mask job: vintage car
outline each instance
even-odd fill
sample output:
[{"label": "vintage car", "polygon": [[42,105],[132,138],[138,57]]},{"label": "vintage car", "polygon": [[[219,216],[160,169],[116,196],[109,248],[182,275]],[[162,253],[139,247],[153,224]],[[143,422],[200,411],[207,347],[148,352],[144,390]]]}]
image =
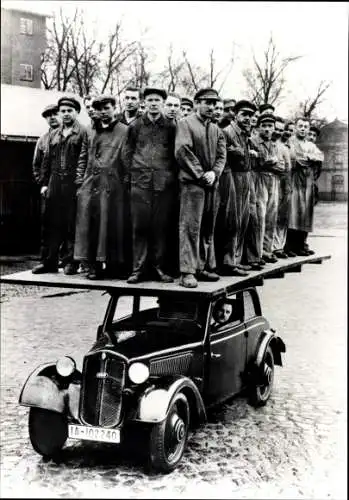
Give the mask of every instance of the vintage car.
[{"label": "vintage car", "polygon": [[300,272],[302,262],[319,263],[326,257],[300,258],[288,266],[272,265],[268,271],[256,272],[245,278],[223,278],[217,283],[204,283],[195,289],[184,289],[176,284],[144,283],[138,286],[115,280],[89,282],[78,276],[66,276],[61,273],[43,276],[31,275],[29,271],[1,277],[4,282],[41,284],[51,286],[105,290],[110,296],[103,322],[98,326],[96,341],[84,357],[82,371],[78,370],[75,361],[69,356],[41,365],[29,376],[20,394],[19,403],[29,407],[29,435],[33,448],[42,456],[55,458],[68,439],[87,440],[118,444],[124,441],[133,429],[141,429],[150,463],[157,470],[170,472],[179,464],[185,450],[190,428],[206,421],[206,409],[244,391],[254,406],[266,405],[273,388],[275,365],[282,366],[282,355],[286,350],[284,343],[263,315],[256,287],[262,284],[264,279],[283,276],[287,272]]}]

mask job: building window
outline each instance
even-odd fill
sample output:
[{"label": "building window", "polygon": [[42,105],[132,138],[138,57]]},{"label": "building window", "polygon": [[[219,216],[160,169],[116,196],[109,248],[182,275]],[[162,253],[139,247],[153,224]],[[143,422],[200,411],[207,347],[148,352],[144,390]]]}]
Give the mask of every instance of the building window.
[{"label": "building window", "polygon": [[334,160],[335,164],[338,165],[342,165],[343,163],[343,154],[341,153],[335,153]]},{"label": "building window", "polygon": [[20,18],[20,33],[22,34],[29,35],[33,35],[33,21],[32,19],[24,18]]},{"label": "building window", "polygon": [[28,64],[20,64],[20,80],[25,81],[33,81],[33,66]]}]

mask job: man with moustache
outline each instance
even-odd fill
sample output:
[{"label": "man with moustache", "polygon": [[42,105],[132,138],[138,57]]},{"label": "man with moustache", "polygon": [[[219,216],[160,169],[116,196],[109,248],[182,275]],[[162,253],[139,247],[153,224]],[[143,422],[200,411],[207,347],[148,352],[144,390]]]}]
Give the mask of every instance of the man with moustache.
[{"label": "man with moustache", "polygon": [[194,288],[198,286],[197,280],[204,281],[217,281],[220,277],[214,272],[216,265],[214,246],[214,238],[215,221],[219,203],[218,183],[225,164],[226,156],[226,148],[224,135],[218,126],[211,121],[215,105],[219,98],[217,91],[211,88],[199,89],[194,98],[197,111],[178,122],[175,146],[175,156],[179,166],[180,200],[179,233],[180,285],[189,288]]},{"label": "man with moustache", "polygon": [[164,113],[165,117],[171,121],[176,124],[180,114],[181,99],[179,95],[175,93],[169,93],[167,96],[164,107]]},{"label": "man with moustache", "polygon": [[168,238],[169,231],[174,228],[169,227],[168,221],[170,220],[176,195],[176,184],[177,172],[174,158],[175,124],[163,115],[163,106],[167,96],[166,90],[150,87],[145,89],[144,96],[146,107],[146,113],[129,126],[125,148],[125,158],[128,175],[130,181],[133,248],[133,268],[132,273],[127,282],[133,284],[144,281],[148,271],[152,271],[158,280],[165,283],[172,282],[173,278],[165,272]]},{"label": "man with moustache", "polygon": [[140,110],[139,112],[140,104],[141,92],[139,88],[130,86],[125,89],[124,100],[123,98],[124,104],[124,108],[122,112],[116,115],[116,119],[117,121],[126,125],[129,125],[141,115]]},{"label": "man with moustache", "polygon": [[73,259],[75,232],[76,202],[76,187],[75,183],[78,160],[83,142],[87,140],[87,130],[77,121],[77,116],[81,109],[80,103],[74,97],[66,96],[59,99],[58,106],[62,124],[51,133],[43,160],[40,178],[41,193],[46,199],[47,219],[48,229],[47,233],[48,241],[48,250],[41,263],[32,270],[34,274],[57,272],[60,247],[63,245],[64,249],[62,260],[64,267],[64,273],[69,275],[77,273],[78,263]]},{"label": "man with moustache", "polygon": [[[39,138],[36,144],[34,153],[32,166],[33,170],[33,175],[36,183],[41,188],[40,182],[42,163],[51,132],[60,126],[58,105],[54,104],[46,106],[42,113],[42,116],[46,121],[49,127],[49,130]],[[45,196],[41,196],[41,259],[44,260],[48,252],[47,230],[46,207]]]},{"label": "man with moustache", "polygon": [[180,116],[182,118],[184,118],[193,112],[193,109],[194,105],[192,100],[186,97],[182,97],[181,99]]},{"label": "man with moustache", "polygon": [[234,107],[235,121],[224,129],[227,147],[227,163],[220,186],[222,201],[218,224],[219,230],[217,248],[221,247],[223,251],[220,270],[222,275],[237,276],[244,276],[249,274],[245,271],[252,269],[260,269],[257,259],[253,259],[251,254],[249,266],[242,264],[245,236],[249,224],[253,183],[251,176],[251,157],[249,136],[250,132],[250,120],[256,109],[254,104],[246,100],[239,100]]},{"label": "man with moustache", "polygon": [[[81,151],[77,170],[76,183],[79,188],[78,195],[74,257],[77,260],[88,264],[88,271],[87,278],[93,280],[105,277],[112,278],[124,278],[124,254],[123,227],[124,223],[123,204],[123,184],[124,174],[121,156],[121,148],[126,137],[127,127],[115,118],[115,98],[107,95],[101,95],[93,100],[92,106],[99,112],[100,121],[92,131],[87,151]],[[103,263],[105,263],[105,269],[103,273]]]},{"label": "man with moustache", "polygon": [[309,119],[303,117],[296,119],[295,128],[295,136],[291,137],[289,141],[290,145],[290,153],[292,165],[292,191],[290,203],[290,211],[289,222],[286,246],[288,250],[298,255],[305,256],[313,254],[315,252],[309,249],[306,240],[309,232],[313,231],[314,191],[314,179],[317,166],[319,161],[323,161],[323,153],[311,142],[307,138],[310,127]]},{"label": "man with moustache", "polygon": [[291,161],[288,147],[280,140],[284,131],[285,123],[281,117],[275,115],[275,128],[272,139],[276,146],[276,153],[278,160],[278,165],[284,171],[276,172],[277,181],[278,197],[277,218],[275,231],[273,241],[273,253],[278,258],[287,258],[288,254],[284,250],[286,242],[288,224],[289,210],[289,206],[291,191]]}]

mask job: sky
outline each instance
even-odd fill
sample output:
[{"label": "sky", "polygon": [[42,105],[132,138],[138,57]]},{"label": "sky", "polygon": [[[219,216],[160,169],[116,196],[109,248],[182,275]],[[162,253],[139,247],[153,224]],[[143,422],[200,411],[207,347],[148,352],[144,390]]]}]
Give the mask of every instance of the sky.
[{"label": "sky", "polygon": [[330,120],[336,118],[348,121],[348,20],[349,8],[347,2],[282,2],[156,1],[43,1],[13,1],[2,1],[3,6],[17,6],[48,14],[62,6],[68,11],[78,6],[84,11],[85,21],[92,24],[96,20],[99,33],[105,33],[122,16],[125,35],[131,40],[139,37],[142,30],[148,28],[146,42],[154,48],[155,59],[152,64],[154,71],[161,70],[166,58],[169,45],[173,44],[175,53],[180,59],[183,48],[187,51],[188,56],[202,66],[208,65],[208,52],[214,47],[218,67],[224,67],[234,51],[235,63],[222,93],[222,97],[245,98],[242,70],[250,65],[253,50],[259,57],[266,46],[271,32],[282,56],[302,55],[301,59],[291,65],[286,73],[287,85],[285,95],[278,107],[279,114],[287,114],[302,100],[314,94],[321,80],[332,82],[318,111]]}]

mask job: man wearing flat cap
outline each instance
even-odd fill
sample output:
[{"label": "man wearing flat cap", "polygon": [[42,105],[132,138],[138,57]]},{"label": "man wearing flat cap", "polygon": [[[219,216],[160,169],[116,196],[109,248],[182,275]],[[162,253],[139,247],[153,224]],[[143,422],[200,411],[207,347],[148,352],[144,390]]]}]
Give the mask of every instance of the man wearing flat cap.
[{"label": "man wearing flat cap", "polygon": [[193,112],[193,110],[194,104],[192,100],[186,97],[182,97],[184,98],[181,98],[181,106],[180,110],[181,114],[181,118],[184,118]]},{"label": "man wearing flat cap", "polygon": [[65,96],[58,100],[59,113],[62,124],[51,133],[43,160],[40,179],[41,193],[46,199],[47,220],[48,228],[48,252],[39,265],[32,270],[34,274],[50,272],[57,272],[60,247],[64,247],[64,254],[61,256],[65,274],[73,274],[77,273],[78,263],[73,259],[75,231],[76,201],[76,187],[75,183],[78,160],[83,141],[87,139],[87,130],[76,120],[81,108],[79,101],[75,97]]},{"label": "man wearing flat cap", "polygon": [[169,231],[173,230],[169,225],[176,195],[176,167],[174,157],[174,145],[176,125],[163,115],[163,107],[167,94],[163,89],[147,87],[144,91],[146,112],[129,126],[124,151],[128,179],[130,189],[133,253],[133,271],[127,282],[133,284],[142,281],[152,273],[156,279],[166,283],[173,281],[166,268],[166,260]]},{"label": "man wearing flat cap", "polygon": [[198,287],[197,279],[203,281],[216,281],[220,278],[214,271],[216,267],[216,263],[214,247],[214,235],[215,221],[219,203],[218,182],[225,165],[226,153],[224,134],[211,120],[215,105],[219,98],[217,91],[210,88],[198,90],[195,96],[196,112],[179,121],[177,127],[175,150],[175,154],[179,167],[180,198],[179,235],[180,281],[180,285],[189,288]]},{"label": "man wearing flat cap", "polygon": [[275,108],[273,105],[266,103],[265,103],[259,106],[259,114],[272,114],[275,112]]},{"label": "man wearing flat cap", "polygon": [[116,278],[124,277],[124,239],[123,182],[125,174],[121,154],[121,149],[127,134],[127,126],[115,118],[115,97],[107,95],[100,95],[93,100],[92,105],[99,113],[100,121],[91,132],[87,150],[81,150],[77,170],[76,183],[79,188],[78,194],[74,258],[78,261],[88,263],[87,279]]},{"label": "man wearing flat cap", "polygon": [[217,246],[222,250],[219,264],[222,275],[241,276],[248,275],[242,261],[245,235],[249,221],[250,213],[251,167],[251,160],[249,146],[250,120],[256,109],[254,104],[246,100],[242,100],[237,102],[234,108],[236,120],[223,130],[226,138],[227,148],[227,158],[226,173],[220,186],[222,200],[217,228]]},{"label": "man wearing flat cap", "polygon": [[[46,121],[49,127],[48,131],[38,139],[35,148],[32,165],[33,170],[33,174],[35,181],[40,188],[42,187],[40,183],[42,163],[49,138],[51,132],[59,127],[60,123],[58,113],[58,108],[56,104],[51,104],[45,107],[41,115]],[[44,259],[48,252],[46,209],[45,197],[41,195],[41,259]]]},{"label": "man wearing flat cap", "polygon": [[258,154],[254,174],[255,184],[257,215],[257,239],[259,251],[262,255],[262,259],[266,262],[277,262],[277,258],[273,253],[274,248],[273,245],[276,229],[278,209],[279,183],[279,174],[284,172],[285,166],[278,155],[277,147],[274,141],[272,140],[275,129],[275,115],[268,113],[261,113],[258,119],[257,124],[259,132],[259,138],[254,141]]}]

